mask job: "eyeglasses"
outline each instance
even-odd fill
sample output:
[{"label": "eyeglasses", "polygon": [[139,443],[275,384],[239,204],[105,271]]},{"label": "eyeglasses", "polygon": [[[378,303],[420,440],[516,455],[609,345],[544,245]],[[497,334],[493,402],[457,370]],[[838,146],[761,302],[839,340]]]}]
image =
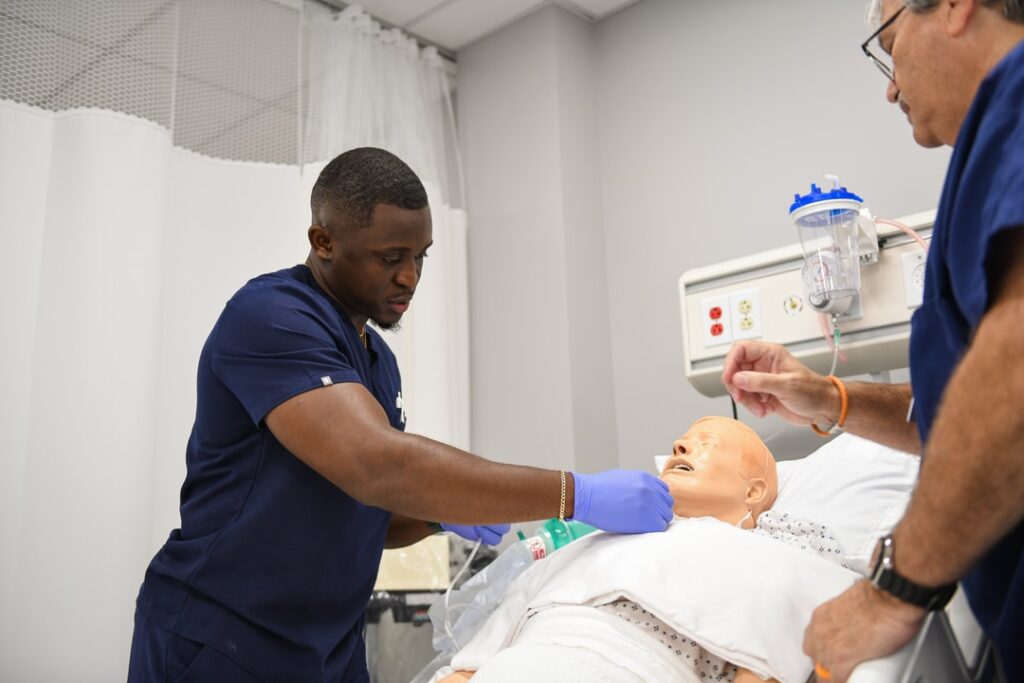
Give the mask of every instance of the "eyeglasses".
[{"label": "eyeglasses", "polygon": [[874,64],[890,81],[894,81],[894,69],[891,62],[891,56],[881,48],[880,43],[878,49],[879,54],[875,54],[871,49],[869,44],[874,40],[879,37],[881,33],[895,22],[902,12],[906,9],[906,5],[902,5],[889,19],[882,23],[876,31],[865,41],[861,44],[861,48],[864,53]]}]

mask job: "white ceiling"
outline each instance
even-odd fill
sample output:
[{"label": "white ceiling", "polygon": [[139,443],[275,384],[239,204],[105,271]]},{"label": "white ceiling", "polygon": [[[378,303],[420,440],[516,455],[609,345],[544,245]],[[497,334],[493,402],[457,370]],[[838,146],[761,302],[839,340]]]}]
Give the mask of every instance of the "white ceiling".
[{"label": "white ceiling", "polygon": [[447,50],[453,52],[497,30],[546,5],[555,4],[588,20],[598,21],[640,0],[354,0],[369,14],[408,33]]}]

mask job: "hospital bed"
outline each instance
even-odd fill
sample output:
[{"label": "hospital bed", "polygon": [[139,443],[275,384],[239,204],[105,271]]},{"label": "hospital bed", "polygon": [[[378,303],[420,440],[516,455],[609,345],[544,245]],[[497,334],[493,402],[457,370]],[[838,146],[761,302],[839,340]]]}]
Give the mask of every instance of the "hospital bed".
[{"label": "hospital bed", "polygon": [[[814,369],[827,373],[834,352],[823,337],[815,312],[802,301],[802,253],[798,244],[793,246],[688,272],[679,279],[687,378],[703,394],[714,397],[726,394],[720,382],[722,363],[732,340],[763,338],[782,343]],[[780,462],[778,507],[791,510],[797,518],[820,521],[844,541],[844,550],[850,550],[850,568],[864,574],[874,540],[885,533],[901,516],[917,476],[917,459],[844,434],[799,461]],[[923,252],[915,242],[894,230],[880,230],[878,262],[863,271],[861,301],[839,320],[844,360],[836,373],[843,376],[870,374],[877,378],[907,365],[910,314],[920,301]],[[961,592],[957,594],[945,610],[929,615],[917,637],[890,657],[860,664],[849,679],[854,683],[963,683],[996,680],[991,649],[971,613]],[[933,212],[904,217],[902,222],[929,236]],[[859,519],[873,511],[885,511],[872,520]],[[883,498],[872,496],[875,487]]]},{"label": "hospital bed", "polygon": [[[705,396],[725,396],[725,391],[720,379],[725,356],[732,342],[747,339],[763,339],[785,345],[793,355],[817,372],[828,373],[834,352],[825,337],[818,314],[807,304],[802,272],[803,252],[798,244],[685,272],[679,280],[686,377]],[[861,268],[862,289],[858,305],[838,320],[843,360],[835,374],[847,376],[868,374],[883,382],[890,371],[907,367],[911,313],[921,304],[925,254],[918,244],[895,227],[878,225],[878,262]],[[861,664],[850,679],[852,683],[961,683],[994,679],[992,652],[960,591],[945,610],[929,615],[919,635],[909,644],[890,657]],[[898,219],[916,232],[929,241],[936,212],[927,211]]]},{"label": "hospital bed", "polygon": [[[857,576],[834,566],[824,572],[820,559],[771,540],[741,532],[713,521],[691,520],[696,529],[672,528],[663,534],[612,537],[610,548],[584,547],[598,536],[587,537],[533,565],[499,593],[497,608],[480,632],[460,637],[460,652],[466,646],[474,653],[451,665],[475,670],[501,649],[515,644],[514,634],[529,611],[559,604],[603,604],[600,596],[609,596],[608,587],[624,590],[645,608],[665,610],[659,616],[686,638],[697,638],[705,648],[729,661],[739,661],[714,648],[727,648],[791,683],[810,673],[810,664],[792,666],[794,659],[806,662],[801,650],[802,632],[815,606],[844,590]],[[848,434],[829,441],[802,459],[778,462],[779,494],[771,510],[802,520],[812,520],[825,526],[843,549],[843,566],[865,575],[875,539],[889,530],[903,514],[918,476],[918,458]],[[859,665],[850,680],[854,683],[962,683],[991,679],[991,656],[961,594],[943,611],[929,616],[918,637],[893,656]],[[746,580],[748,562],[736,559],[757,557],[757,581]],[[578,581],[578,562],[591,569],[584,587]],[[659,562],[617,562],[622,558],[659,558]],[[639,584],[656,587],[654,595],[637,592]],[[619,577],[606,584],[596,577],[607,572]],[[665,592],[662,587],[674,584],[685,588]],[[434,670],[415,680],[429,681]],[[818,577],[830,587],[807,581]],[[624,575],[615,564],[629,567]],[[738,576],[728,568],[740,567]],[[837,583],[834,573],[844,572]],[[461,626],[456,615],[455,632]],[[819,563],[813,568],[800,563]]]}]

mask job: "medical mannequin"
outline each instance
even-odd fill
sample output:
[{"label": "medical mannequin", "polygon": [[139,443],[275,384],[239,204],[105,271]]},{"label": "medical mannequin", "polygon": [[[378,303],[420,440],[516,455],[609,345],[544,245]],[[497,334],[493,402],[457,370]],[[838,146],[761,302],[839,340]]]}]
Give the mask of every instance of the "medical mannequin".
[{"label": "medical mannequin", "polygon": [[[660,476],[668,486],[675,502],[674,513],[680,517],[712,517],[745,529],[753,529],[759,516],[774,503],[778,489],[775,458],[754,431],[739,421],[724,417],[712,416],[699,419],[681,436],[674,441],[672,455],[666,462]],[[440,683],[464,683],[473,677],[474,671],[458,671],[441,680]],[[761,679],[745,669],[737,669],[733,683],[761,683]]]},{"label": "medical mannequin", "polygon": [[698,419],[684,435],[674,441],[672,454],[661,473],[661,479],[666,482],[675,501],[674,514],[683,517],[698,517],[709,516],[748,529],[754,527],[760,513],[771,507],[776,497],[778,485],[774,457],[755,432],[741,422],[729,418],[713,416]]}]

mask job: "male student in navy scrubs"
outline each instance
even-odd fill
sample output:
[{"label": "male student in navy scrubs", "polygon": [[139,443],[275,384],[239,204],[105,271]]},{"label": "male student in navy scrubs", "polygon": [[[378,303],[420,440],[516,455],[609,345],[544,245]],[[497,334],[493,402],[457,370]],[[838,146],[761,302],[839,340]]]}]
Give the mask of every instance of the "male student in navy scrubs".
[{"label": "male student in navy scrubs", "polygon": [[423,437],[405,433],[400,378],[394,355],[376,329],[394,328],[411,304],[433,236],[424,186],[408,166],[384,149],[362,148],[343,153],[326,166],[312,190],[307,263],[253,278],[228,301],[199,358],[196,419],[186,448],[187,474],[181,493],[181,523],[149,565],[138,597],[128,679],[132,681],[289,681],[338,683],[369,680],[363,641],[364,615],[383,548],[412,544],[440,528],[495,544],[512,522],[559,516],[577,519],[606,530],[627,533],[664,530],[672,517],[672,499],[665,484],[650,473],[620,470],[588,474],[498,464]]},{"label": "male student in navy scrubs", "polygon": [[887,97],[906,114],[918,144],[954,146],[928,255],[923,303],[913,316],[910,349],[911,385],[853,383],[848,386],[813,373],[778,346],[760,343],[738,343],[727,357],[723,378],[733,397],[757,415],[775,413],[797,424],[842,425],[847,431],[923,456],[920,478],[908,510],[892,535],[879,540],[872,579],[861,582],[817,610],[805,636],[805,650],[816,662],[819,679],[844,681],[856,663],[890,654],[916,635],[928,610],[942,608],[959,580],[976,618],[993,642],[1005,681],[1024,681],[1024,388],[1024,5],[1018,0],[874,0],[879,29],[862,47],[888,79]]}]

